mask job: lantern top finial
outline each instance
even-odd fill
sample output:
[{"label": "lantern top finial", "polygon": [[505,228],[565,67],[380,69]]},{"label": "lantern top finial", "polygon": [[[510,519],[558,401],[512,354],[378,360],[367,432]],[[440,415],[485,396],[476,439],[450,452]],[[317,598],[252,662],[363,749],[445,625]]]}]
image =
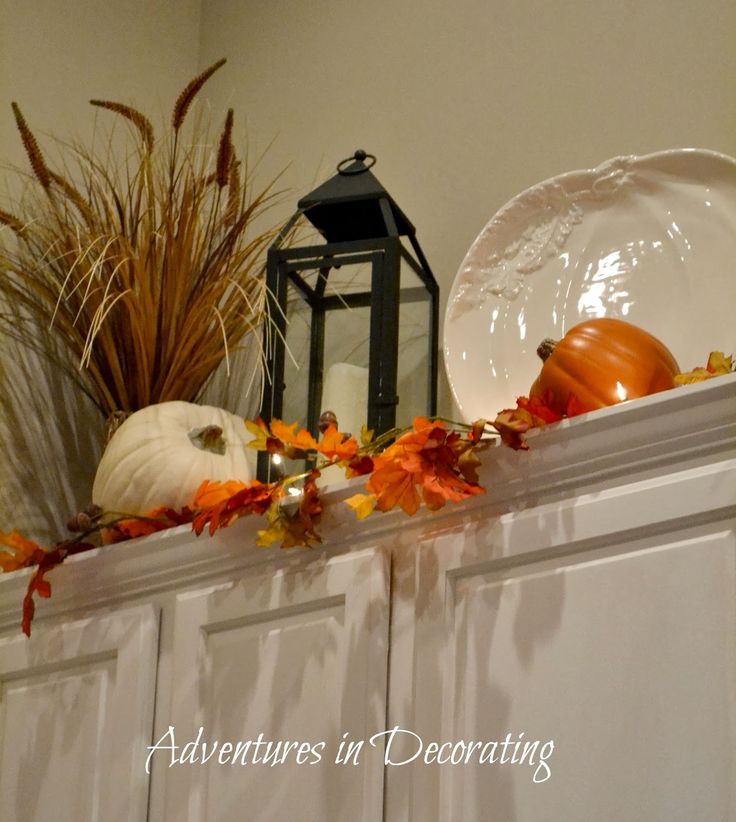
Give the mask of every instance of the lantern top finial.
[{"label": "lantern top finial", "polygon": [[328,242],[360,241],[366,239],[415,234],[414,227],[390,195],[369,169],[376,163],[376,157],[359,148],[352,156],[341,161],[337,166],[337,173],[298,201],[299,214],[303,214],[320,232]]},{"label": "lantern top finial", "polygon": [[341,161],[336,168],[339,174],[343,176],[348,176],[361,174],[367,171],[376,163],[376,157],[362,149],[357,149],[352,156]]}]

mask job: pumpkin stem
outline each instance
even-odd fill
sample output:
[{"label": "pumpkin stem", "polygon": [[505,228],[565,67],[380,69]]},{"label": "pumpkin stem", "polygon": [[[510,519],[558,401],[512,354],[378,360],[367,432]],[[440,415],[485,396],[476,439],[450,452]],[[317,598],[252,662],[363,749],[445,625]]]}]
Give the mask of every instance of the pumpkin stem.
[{"label": "pumpkin stem", "polygon": [[108,444],[113,435],[122,424],[132,413],[128,411],[116,410],[107,415],[104,440],[105,447]]},{"label": "pumpkin stem", "polygon": [[556,348],[558,342],[550,338],[545,338],[539,345],[535,351],[542,361],[546,361]]},{"label": "pumpkin stem", "polygon": [[193,445],[203,450],[220,455],[224,455],[226,450],[226,443],[223,437],[223,431],[221,427],[216,425],[208,425],[201,428],[194,429],[187,434]]}]

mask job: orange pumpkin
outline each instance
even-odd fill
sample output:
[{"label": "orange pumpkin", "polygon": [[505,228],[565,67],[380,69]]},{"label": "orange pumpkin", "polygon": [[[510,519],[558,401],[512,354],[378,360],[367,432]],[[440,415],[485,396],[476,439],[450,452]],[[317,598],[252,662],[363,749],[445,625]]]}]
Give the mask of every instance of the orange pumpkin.
[{"label": "orange pumpkin", "polygon": [[629,323],[611,318],[599,318],[582,322],[571,329],[560,342],[545,340],[536,351],[545,362],[539,376],[530,389],[530,397],[537,398],[558,414],[571,416],[648,395],[674,387],[674,376],[681,370],[671,352],[656,338],[642,329]]}]

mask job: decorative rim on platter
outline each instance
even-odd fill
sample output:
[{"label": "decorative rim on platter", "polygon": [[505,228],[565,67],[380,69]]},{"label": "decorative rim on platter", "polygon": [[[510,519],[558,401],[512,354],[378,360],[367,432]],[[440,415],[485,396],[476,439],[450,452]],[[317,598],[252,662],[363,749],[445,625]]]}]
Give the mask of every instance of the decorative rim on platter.
[{"label": "decorative rim on platter", "polygon": [[[736,299],[736,280],[731,272],[736,254],[736,159],[712,150],[689,148],[612,158],[593,169],[570,171],[531,186],[504,205],[483,228],[460,265],[448,299],[444,330],[445,365],[450,385],[463,418],[469,421],[513,402],[516,395],[526,393],[539,364],[533,355],[537,343],[546,336],[560,337],[576,323],[592,316],[614,316],[641,325],[664,341],[679,357],[714,344],[728,351],[735,346],[725,308],[732,313]],[[687,310],[694,315],[718,302],[709,318],[698,315],[691,324],[684,321]],[[620,286],[603,294],[601,282]],[[668,303],[656,298],[666,290]],[[721,334],[713,340],[713,325]],[[526,327],[534,337],[523,338]],[[535,315],[537,328],[528,318]],[[634,299],[621,298],[629,292]]]}]

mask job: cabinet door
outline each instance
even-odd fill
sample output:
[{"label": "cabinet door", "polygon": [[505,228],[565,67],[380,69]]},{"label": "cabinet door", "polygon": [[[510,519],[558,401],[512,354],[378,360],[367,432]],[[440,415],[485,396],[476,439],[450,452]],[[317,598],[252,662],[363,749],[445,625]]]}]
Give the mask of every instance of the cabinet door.
[{"label": "cabinet door", "polygon": [[733,819],[735,673],[734,628],[736,621],[736,541],[731,530],[686,539],[645,544],[630,553],[604,552],[593,558],[550,562],[540,567],[521,568],[514,574],[481,573],[455,578],[451,588],[453,680],[448,686],[443,738],[510,740],[504,763],[500,746],[494,764],[454,768],[445,772],[445,819],[472,818],[536,820],[547,816],[572,822],[683,822]]},{"label": "cabinet door", "polygon": [[[475,517],[422,545],[416,560],[416,598],[395,607],[395,623],[409,624],[402,612],[414,607],[412,646],[391,659],[392,697],[389,722],[416,732],[422,743],[407,735],[390,758],[408,764],[387,769],[388,807],[391,818],[441,822],[476,820],[527,822],[552,819],[568,822],[683,822],[736,819],[736,538],[733,521],[706,512],[708,504],[732,512],[736,475],[715,471],[694,472],[680,481],[651,481],[495,518]],[[452,745],[424,761],[431,742]]]},{"label": "cabinet door", "polygon": [[158,723],[153,772],[166,778],[165,819],[169,822],[240,822],[244,817],[255,822],[281,822],[288,819],[332,820],[354,818],[378,820],[382,817],[383,770],[381,756],[355,756],[348,765],[334,763],[342,740],[358,742],[383,729],[385,723],[389,588],[386,556],[376,550],[366,550],[289,570],[277,570],[178,595],[174,619],[172,704],[169,721]]},{"label": "cabinet door", "polygon": [[87,822],[144,822],[147,817],[148,778],[143,768],[152,731],[159,620],[155,607],[147,605],[87,619],[53,624],[36,623],[31,639],[17,633],[0,639],[0,816],[18,822],[45,822],[49,820],[83,820]]}]

